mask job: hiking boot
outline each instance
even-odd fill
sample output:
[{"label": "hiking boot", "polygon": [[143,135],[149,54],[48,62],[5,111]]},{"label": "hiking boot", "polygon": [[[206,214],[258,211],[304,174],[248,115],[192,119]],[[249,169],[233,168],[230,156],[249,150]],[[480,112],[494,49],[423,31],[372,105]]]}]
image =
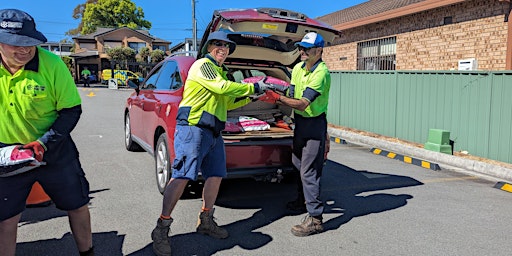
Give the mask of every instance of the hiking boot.
[{"label": "hiking boot", "polygon": [[305,201],[303,198],[298,197],[298,198],[294,200],[287,203],[286,205],[286,209],[293,212],[302,213],[306,213],[307,211]]},{"label": "hiking boot", "polygon": [[296,236],[302,237],[307,236],[318,233],[320,233],[323,231],[322,220],[318,218],[313,217],[308,214],[305,217],[301,224],[293,226],[291,230],[292,234]]},{"label": "hiking boot", "polygon": [[219,239],[223,239],[228,237],[229,235],[227,230],[218,226],[218,225],[215,221],[213,216],[214,212],[214,209],[210,209],[212,210],[201,212],[199,215],[196,231],[199,233],[211,236],[212,237]]},{"label": "hiking boot", "polygon": [[169,236],[170,226],[173,221],[173,219],[172,218],[168,220],[163,220],[159,218],[157,222],[157,225],[151,234],[151,237],[153,241],[153,250],[156,255],[161,256],[170,256],[171,254],[171,246],[169,240]]}]

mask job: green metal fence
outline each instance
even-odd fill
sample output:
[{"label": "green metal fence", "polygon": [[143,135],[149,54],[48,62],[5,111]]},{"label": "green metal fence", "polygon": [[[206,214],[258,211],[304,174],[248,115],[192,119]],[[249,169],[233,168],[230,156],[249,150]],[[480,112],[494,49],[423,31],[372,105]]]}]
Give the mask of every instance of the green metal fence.
[{"label": "green metal fence", "polygon": [[465,150],[473,155],[505,162],[512,163],[512,72],[456,71],[331,71],[332,80],[328,116],[329,123],[402,139],[423,144],[427,139],[429,129],[441,129],[450,131],[450,138],[455,141],[455,151]]}]

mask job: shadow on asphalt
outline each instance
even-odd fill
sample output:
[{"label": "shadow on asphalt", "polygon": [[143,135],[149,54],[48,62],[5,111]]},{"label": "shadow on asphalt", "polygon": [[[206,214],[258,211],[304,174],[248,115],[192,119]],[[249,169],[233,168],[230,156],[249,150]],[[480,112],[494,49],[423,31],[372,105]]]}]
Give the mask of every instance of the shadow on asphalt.
[{"label": "shadow on asphalt", "polygon": [[[18,243],[16,249],[16,256],[42,255],[61,256],[78,255],[76,246],[72,234],[68,232],[69,233],[64,234],[62,238],[58,239],[41,240],[32,242]],[[115,256],[122,256],[122,247],[125,235],[119,235],[115,230],[110,232],[93,233],[93,239],[95,255],[100,256],[104,255]]]},{"label": "shadow on asphalt", "polygon": [[[222,185],[216,205],[227,208],[236,209],[260,209],[250,217],[222,226],[229,231],[230,235],[227,239],[219,240],[195,233],[180,234],[172,236],[172,255],[212,255],[238,246],[247,250],[255,250],[271,242],[273,238],[269,235],[256,230],[268,225],[284,217],[298,215],[287,211],[284,204],[296,198],[296,184],[291,181],[280,183],[265,183],[252,180],[225,180]],[[363,196],[358,194],[365,192],[369,192],[395,188],[423,185],[423,183],[409,177],[376,173],[364,170],[355,170],[336,162],[328,161],[324,169],[324,174],[322,180],[322,197],[326,204],[324,217],[326,221],[324,224],[325,232],[338,229],[342,225],[348,222],[353,218],[373,213],[383,212],[401,207],[407,204],[407,200],[414,198],[407,194],[397,194],[379,193]],[[150,244],[140,250],[129,255],[153,255]],[[297,224],[302,218],[297,216]]]},{"label": "shadow on asphalt", "polygon": [[[260,182],[249,179],[224,180],[217,201],[217,206],[233,209],[260,209],[251,216],[224,226],[230,232],[230,237],[223,240],[216,239],[193,232],[184,234],[172,235],[172,255],[212,255],[238,246],[246,250],[254,250],[264,246],[273,240],[272,236],[255,230],[259,229],[288,216],[297,216],[297,224],[301,218],[296,213],[286,212],[285,203],[296,198],[296,183],[290,180],[286,180],[281,183],[268,183]],[[424,184],[410,177],[376,173],[365,170],[355,170],[341,164],[329,160],[324,169],[324,174],[322,180],[322,199],[326,202],[324,214],[325,221],[324,226],[325,232],[335,230],[355,217],[392,210],[406,205],[408,199],[412,199],[412,195],[402,194],[377,193],[368,195],[357,195],[363,192],[370,192],[395,188],[416,186]],[[71,233],[67,233],[61,238],[22,243],[17,243],[17,255],[76,255],[76,248]],[[124,240],[124,235],[118,235],[117,231],[93,233],[96,255],[122,255],[122,248]],[[22,225],[64,216],[66,214],[52,206],[41,209],[27,209],[22,216]],[[154,255],[152,251],[152,243],[129,255],[131,256]],[[194,189],[200,191],[200,186]],[[198,197],[200,194],[190,197]]]},{"label": "shadow on asphalt", "polygon": [[[72,234],[69,232],[59,239],[54,239],[42,240],[31,242],[17,243],[16,250],[16,256],[33,255],[45,255],[60,256],[77,255],[77,249]],[[95,251],[102,252],[95,255],[122,255],[122,247],[124,239],[124,235],[118,235],[116,231],[110,231],[112,232],[93,233],[93,240]],[[67,213],[56,208],[55,204],[51,203],[50,205],[38,207],[28,207],[22,214],[19,226],[23,226],[33,224],[39,222],[61,217],[67,217]],[[111,189],[90,190],[90,200],[94,199],[93,194],[109,190]]]}]

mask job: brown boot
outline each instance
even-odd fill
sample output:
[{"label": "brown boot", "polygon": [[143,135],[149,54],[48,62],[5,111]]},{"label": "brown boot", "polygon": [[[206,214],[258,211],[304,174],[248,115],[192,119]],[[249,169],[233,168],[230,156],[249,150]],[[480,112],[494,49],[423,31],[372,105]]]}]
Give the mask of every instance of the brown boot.
[{"label": "brown boot", "polygon": [[156,255],[161,256],[170,256],[171,254],[171,246],[169,240],[169,236],[170,226],[173,221],[173,219],[172,218],[168,220],[163,220],[159,218],[157,222],[157,226],[155,228],[152,232],[151,236],[153,241],[153,250]]},{"label": "brown boot", "polygon": [[318,218],[313,217],[308,214],[304,219],[301,224],[293,226],[291,230],[292,234],[296,236],[302,237],[307,236],[318,233],[320,233],[323,231],[322,220]]},{"label": "brown boot", "polygon": [[228,237],[229,235],[227,230],[218,226],[218,225],[215,221],[213,216],[214,212],[214,209],[210,209],[212,210],[201,212],[199,215],[196,231],[199,233],[211,236],[212,237],[219,239],[224,239]]}]

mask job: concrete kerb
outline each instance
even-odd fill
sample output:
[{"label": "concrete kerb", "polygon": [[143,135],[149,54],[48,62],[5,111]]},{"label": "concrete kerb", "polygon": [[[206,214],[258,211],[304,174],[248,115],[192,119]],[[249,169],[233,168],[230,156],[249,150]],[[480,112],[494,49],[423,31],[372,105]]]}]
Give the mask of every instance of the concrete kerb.
[{"label": "concrete kerb", "polygon": [[[460,157],[432,151],[426,150],[425,149],[388,141],[367,136],[331,127],[328,127],[328,132],[330,136],[337,137],[350,143],[359,144],[382,149],[398,154],[420,159],[441,165],[445,165],[451,167],[455,167],[455,171],[468,172],[471,174],[496,181],[505,181],[512,182],[512,169]],[[457,170],[456,168],[459,168],[463,170]]]}]

